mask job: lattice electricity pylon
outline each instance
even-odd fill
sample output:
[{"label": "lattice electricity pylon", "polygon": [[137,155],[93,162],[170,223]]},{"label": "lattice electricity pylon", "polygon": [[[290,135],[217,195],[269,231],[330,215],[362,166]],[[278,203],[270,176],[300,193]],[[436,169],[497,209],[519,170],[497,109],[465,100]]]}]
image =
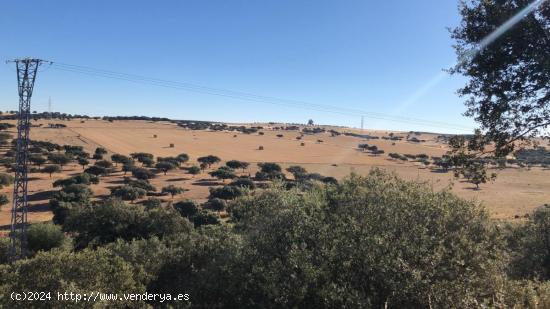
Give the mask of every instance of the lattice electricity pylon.
[{"label": "lattice electricity pylon", "polygon": [[27,195],[28,173],[28,152],[30,121],[30,104],[35,80],[39,66],[44,62],[39,59],[25,58],[11,61],[16,64],[18,84],[19,100],[19,111],[17,129],[18,130],[16,148],[16,156],[14,168],[15,172],[15,179],[14,184],[10,239],[11,243],[10,252],[10,257],[12,261],[25,257],[27,253],[27,210],[28,202]]}]

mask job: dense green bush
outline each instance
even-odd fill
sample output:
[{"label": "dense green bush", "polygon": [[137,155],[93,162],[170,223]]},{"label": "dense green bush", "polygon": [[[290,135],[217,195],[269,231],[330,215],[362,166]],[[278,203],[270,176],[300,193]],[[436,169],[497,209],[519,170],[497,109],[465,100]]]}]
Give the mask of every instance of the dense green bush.
[{"label": "dense green bush", "polygon": [[75,240],[77,248],[84,248],[90,246],[96,246],[112,242],[119,238],[127,240],[146,238],[153,236],[164,237],[162,236],[183,232],[189,232],[190,228],[189,222],[168,209],[160,208],[145,210],[142,206],[127,204],[119,200],[110,200],[92,207],[76,208],[72,209],[67,217],[63,226],[64,230],[70,232],[76,232]]},{"label": "dense green bush", "polygon": [[28,242],[28,247],[31,252],[46,251],[53,249],[62,245],[65,238],[60,226],[49,223],[37,223],[30,225],[27,232]]},{"label": "dense green bush", "polygon": [[538,209],[530,216],[525,224],[513,227],[511,232],[507,238],[511,252],[512,262],[510,266],[510,270],[513,276],[517,278],[522,278],[544,280],[550,280],[550,205],[546,204]]},{"label": "dense green bush", "polygon": [[[86,250],[79,252],[52,251],[38,253],[35,258],[22,260],[10,266],[0,266],[0,308],[83,308],[83,302],[77,303],[70,301],[58,300],[57,292],[89,293],[92,291],[106,293],[143,293],[146,287],[138,281],[133,267],[121,258],[104,249],[97,250]],[[38,291],[51,292],[51,301],[11,301],[9,295],[15,291]],[[94,303],[94,307],[111,308],[128,308],[145,307],[143,302],[123,300],[115,302],[98,301]]]},{"label": "dense green bush", "polygon": [[304,307],[382,307],[386,304],[390,307],[445,307],[451,304],[461,307],[473,306],[477,300],[494,293],[493,283],[499,279],[500,248],[496,240],[497,234],[486,213],[476,205],[458,198],[447,192],[436,193],[422,185],[403,181],[375,169],[366,177],[353,176],[336,186],[317,189],[301,194],[296,190],[271,189],[258,196],[248,196],[237,200],[231,208],[236,227],[245,238],[244,263],[251,266],[244,269],[254,290],[246,291],[247,297],[259,300],[255,305],[262,307]]}]

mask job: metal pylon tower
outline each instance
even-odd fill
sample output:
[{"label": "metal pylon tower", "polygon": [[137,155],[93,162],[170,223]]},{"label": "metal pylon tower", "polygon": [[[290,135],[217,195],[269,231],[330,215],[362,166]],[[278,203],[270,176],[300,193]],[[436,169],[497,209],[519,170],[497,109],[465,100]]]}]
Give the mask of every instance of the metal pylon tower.
[{"label": "metal pylon tower", "polygon": [[16,155],[14,168],[15,172],[15,177],[13,195],[13,203],[12,208],[10,242],[11,240],[10,255],[12,261],[25,257],[27,253],[27,213],[28,153],[30,122],[30,103],[38,68],[44,61],[39,59],[26,58],[10,61],[16,64],[18,84],[19,102],[19,109],[17,131]]}]

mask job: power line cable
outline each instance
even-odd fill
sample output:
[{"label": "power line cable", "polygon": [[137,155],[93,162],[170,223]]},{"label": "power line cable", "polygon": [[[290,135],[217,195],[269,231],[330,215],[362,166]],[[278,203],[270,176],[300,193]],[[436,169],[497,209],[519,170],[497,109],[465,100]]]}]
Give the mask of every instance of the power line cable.
[{"label": "power line cable", "polygon": [[435,127],[459,130],[471,132],[471,128],[464,126],[448,123],[408,117],[403,117],[368,111],[312,103],[303,101],[284,99],[218,88],[214,88],[190,83],[180,82],[154,78],[139,75],[129,74],[83,66],[57,62],[53,62],[52,68],[58,70],[88,75],[90,76],[108,78],[143,84],[147,84],[162,87],[182,90],[243,100],[282,106],[305,109],[323,112],[352,116],[362,116],[374,119]]}]

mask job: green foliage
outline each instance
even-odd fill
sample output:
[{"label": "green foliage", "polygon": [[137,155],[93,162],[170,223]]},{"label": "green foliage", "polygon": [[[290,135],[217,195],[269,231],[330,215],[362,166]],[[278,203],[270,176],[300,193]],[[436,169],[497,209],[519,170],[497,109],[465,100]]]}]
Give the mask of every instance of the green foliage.
[{"label": "green foliage", "polygon": [[218,198],[213,198],[209,200],[203,205],[204,210],[205,209],[207,209],[215,211],[220,211],[224,210],[227,206],[227,202],[225,200]]},{"label": "green foliage", "polygon": [[179,161],[180,163],[184,163],[188,162],[190,158],[189,159],[189,155],[185,153],[182,153],[176,156],[178,157],[176,157]]},{"label": "green foliage", "polygon": [[27,232],[28,242],[28,247],[31,252],[48,251],[54,248],[59,247],[62,245],[65,238],[60,226],[49,223],[36,223],[30,225]]},{"label": "green foliage", "polygon": [[[14,291],[42,291],[51,292],[51,301],[33,302],[31,307],[42,308],[82,308],[83,304],[69,301],[58,300],[57,291],[64,293],[65,291],[84,294],[92,291],[110,293],[145,293],[145,286],[136,280],[133,267],[121,258],[104,249],[86,250],[79,252],[52,251],[38,253],[35,258],[22,260],[10,266],[0,268],[0,295],[9,295]],[[135,308],[141,302],[123,300],[115,302],[97,301],[94,306],[114,308]],[[8,297],[0,297],[0,307],[7,308],[29,308],[29,302],[12,300]],[[145,303],[141,303],[142,308]]]},{"label": "green foliage", "polygon": [[0,123],[0,130],[2,131],[12,128],[16,127],[15,126],[15,125],[8,123]]},{"label": "green foliage", "polygon": [[107,170],[108,169],[109,169],[113,166],[111,162],[106,160],[97,160],[99,161],[95,162],[95,165],[103,168]]},{"label": "green foliage", "polygon": [[31,154],[29,157],[29,161],[34,164],[38,166],[39,167],[47,161],[47,159],[40,154]]},{"label": "green foliage", "polygon": [[0,210],[2,206],[8,204],[10,202],[8,196],[5,194],[0,194]]},{"label": "green foliage", "polygon": [[356,307],[360,304],[370,307],[382,307],[387,303],[388,307],[429,307],[429,301],[435,307],[443,307],[451,303],[459,307],[467,307],[477,299],[493,292],[492,281],[498,279],[499,248],[496,241],[496,232],[486,213],[475,205],[460,199],[447,192],[434,193],[431,189],[418,184],[406,182],[374,169],[367,177],[353,176],[337,185],[319,189],[315,188],[304,194],[294,190],[273,189],[256,196],[246,196],[233,203],[231,210],[238,229],[247,240],[244,260],[251,265],[245,270],[256,289],[255,295],[264,302],[255,305],[263,307],[281,306],[286,307]]},{"label": "green foliage", "polygon": [[249,165],[249,163],[242,161],[235,160],[231,160],[226,162],[226,166],[233,169],[241,169],[244,171]]},{"label": "green foliage", "polygon": [[142,189],[146,191],[152,191],[152,192],[156,191],[156,188],[151,184],[150,184],[148,180],[140,180],[142,179],[135,180],[126,177],[125,179],[124,177],[124,183],[127,185]]},{"label": "green foliage", "polygon": [[199,209],[198,205],[193,201],[191,200],[184,200],[186,201],[181,201],[174,204],[173,207],[183,216],[189,218],[193,217],[198,211]]},{"label": "green foliage", "polygon": [[287,171],[293,175],[295,180],[299,180],[303,178],[307,175],[307,173],[306,169],[300,166],[291,166],[286,169],[286,171]]},{"label": "green foliage", "polygon": [[99,179],[97,176],[86,173],[82,173],[72,177],[64,179],[57,180],[53,183],[53,187],[65,187],[74,184],[82,184],[86,185],[97,184],[99,183]]},{"label": "green foliage", "polygon": [[95,152],[95,154],[103,156],[105,154],[107,154],[107,150],[105,148],[101,147],[97,147],[95,150],[94,154]]},{"label": "green foliage", "polygon": [[155,166],[155,168],[161,171],[166,175],[169,170],[172,170],[177,168],[177,165],[169,161],[159,161]]},{"label": "green foliage", "polygon": [[72,157],[66,154],[54,153],[48,155],[48,160],[52,163],[58,165],[63,166],[67,164],[72,161]]},{"label": "green foliage", "polygon": [[227,179],[232,179],[237,177],[233,171],[229,168],[224,166],[225,167],[221,167],[218,169],[209,173],[212,177],[216,177],[216,178],[224,180]]},{"label": "green foliage", "polygon": [[221,161],[222,160],[218,157],[213,155],[209,155],[207,156],[200,157],[196,160],[200,163],[202,164],[206,164],[210,169],[210,166],[217,163]]},{"label": "green foliage", "polygon": [[133,169],[132,170],[132,175],[136,178],[140,180],[147,180],[153,178],[154,178],[154,173],[149,170],[145,168],[135,168]]},{"label": "green foliage", "polygon": [[191,219],[194,224],[195,228],[206,225],[212,225],[219,224],[219,220],[218,216],[210,211],[204,209],[200,209]]},{"label": "green foliage", "polygon": [[252,190],[253,190],[257,187],[256,186],[253,180],[249,178],[245,177],[240,177],[242,178],[236,178],[228,185],[241,188],[242,187]]},{"label": "green foliage", "polygon": [[511,250],[511,258],[512,256],[511,269],[512,275],[517,278],[522,278],[543,280],[550,281],[550,205],[547,204],[534,211],[529,217],[526,223],[517,227],[513,228],[508,238],[508,243]]},{"label": "green foliage", "polygon": [[550,59],[550,44],[548,40],[550,17],[550,5],[543,3],[533,13],[523,15],[521,20],[511,29],[503,33],[486,48],[479,50],[479,42],[489,35],[531,2],[520,0],[497,1],[493,0],[462,1],[460,5],[461,22],[451,33],[456,42],[454,46],[459,60],[451,72],[455,74],[461,74],[469,78],[467,83],[458,93],[466,98],[467,116],[473,117],[480,125],[489,142],[493,140],[497,156],[503,156],[514,150],[514,141],[548,135],[548,126],[550,122],[550,114],[548,110],[550,91],[550,78],[548,72],[548,59]]},{"label": "green foliage", "polygon": [[58,165],[46,165],[42,170],[43,173],[48,173],[50,176],[51,179],[52,174],[55,173],[61,172],[61,167]]},{"label": "green foliage", "polygon": [[84,169],[88,164],[89,166],[89,160],[85,158],[78,158],[78,164],[82,166],[83,168]]},{"label": "green foliage", "polygon": [[208,190],[210,190],[210,198],[231,199],[233,199],[242,195],[243,193],[241,188],[233,186],[227,185],[226,186],[214,188],[212,187]]},{"label": "green foliage", "polygon": [[172,199],[175,195],[183,193],[185,191],[183,188],[172,185],[170,185],[162,188],[162,193],[167,193],[171,195],[172,197]]},{"label": "green foliage", "polygon": [[160,208],[156,208],[149,210],[144,210],[143,206],[132,204],[127,204],[119,200],[110,200],[92,207],[76,208],[72,210],[67,218],[63,227],[65,231],[78,233],[75,239],[77,248],[84,248],[90,246],[96,246],[112,242],[119,238],[126,240],[148,238],[152,236],[162,237],[178,233],[189,232],[190,229],[189,222],[168,209]]},{"label": "green foliage", "polygon": [[[7,237],[0,237],[0,270],[2,264],[7,264],[9,261],[10,240],[8,237]],[[1,301],[1,297],[0,299]]]},{"label": "green foliage", "polygon": [[116,187],[110,189],[111,191],[111,196],[121,198],[119,199],[133,201],[144,196],[145,196],[146,192],[144,189],[128,185],[125,185]]},{"label": "green foliage", "polygon": [[111,156],[111,160],[116,164],[120,163],[122,164],[126,164],[132,162],[132,159],[126,156],[119,154],[114,154]]},{"label": "green foliage", "polygon": [[285,179],[281,166],[275,163],[271,163],[267,162],[268,163],[258,163],[258,167],[260,167],[260,171],[257,172],[255,176],[257,180],[266,180]]},{"label": "green foliage", "polygon": [[97,165],[93,165],[85,169],[84,172],[90,174],[97,176],[103,175],[107,175],[108,174],[108,170],[105,168]]},{"label": "green foliage", "polygon": [[50,207],[54,215],[53,220],[55,224],[63,224],[68,214],[72,209],[89,206],[92,195],[91,189],[86,184],[68,184],[55,194],[50,201]]},{"label": "green foliage", "polygon": [[188,173],[194,175],[200,174],[201,170],[201,168],[195,165],[192,166],[188,168]]},{"label": "green foliage", "polygon": [[157,198],[148,198],[148,199],[142,202],[143,206],[147,209],[150,209],[162,207],[162,200],[161,200]]},{"label": "green foliage", "polygon": [[13,184],[14,182],[14,178],[12,175],[5,173],[0,173],[0,188],[2,188],[5,186],[9,186]]}]

